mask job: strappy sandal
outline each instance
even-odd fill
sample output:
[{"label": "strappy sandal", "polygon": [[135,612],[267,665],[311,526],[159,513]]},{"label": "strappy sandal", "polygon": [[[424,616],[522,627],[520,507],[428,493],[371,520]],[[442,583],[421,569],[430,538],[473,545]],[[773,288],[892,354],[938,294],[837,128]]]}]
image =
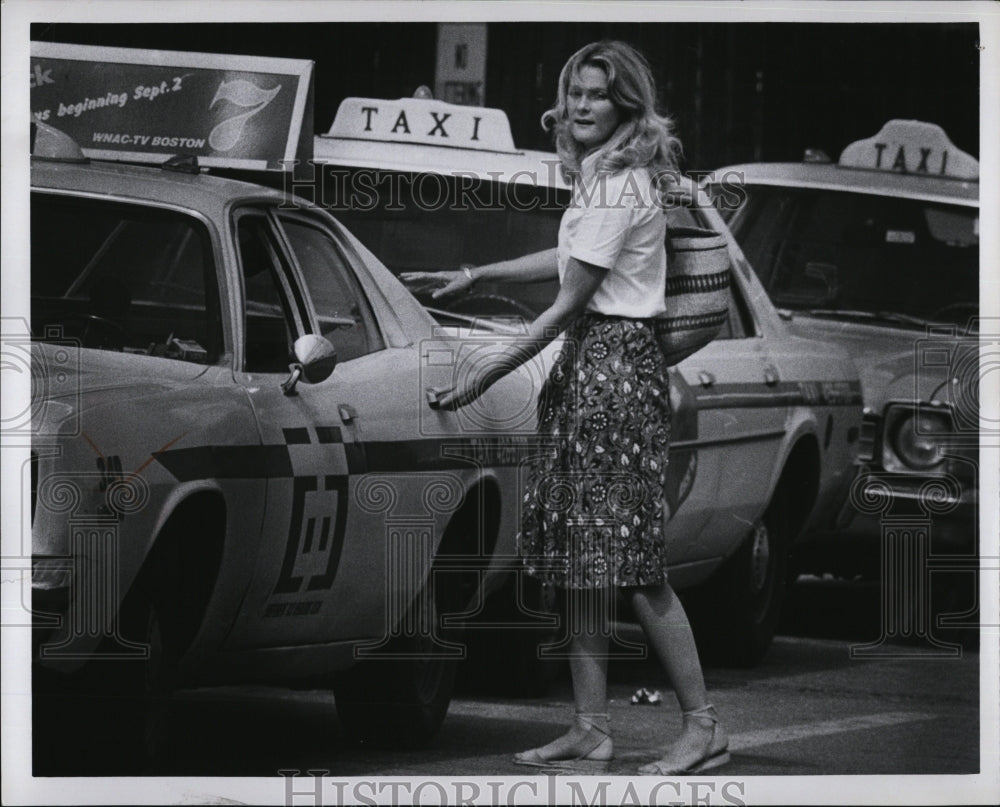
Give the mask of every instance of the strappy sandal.
[{"label": "strappy sandal", "polygon": [[[613,758],[613,745],[610,731],[606,728],[609,718],[609,714],[589,714],[577,713],[576,718],[578,724],[594,737],[585,737],[586,744],[583,751],[571,756],[549,756],[541,753],[544,747],[531,749],[514,755],[513,762],[518,765],[555,770],[590,773],[600,773],[607,770]],[[593,718],[602,718],[603,726],[596,722]]]},{"label": "strappy sandal", "polygon": [[708,720],[712,725],[712,734],[702,755],[691,763],[681,762],[670,759],[669,755],[639,768],[639,774],[644,775],[672,776],[697,773],[720,766],[730,761],[731,757],[728,751],[728,739],[723,732],[720,737],[720,724],[713,705],[709,704],[701,708],[681,713],[685,722],[689,719]]}]

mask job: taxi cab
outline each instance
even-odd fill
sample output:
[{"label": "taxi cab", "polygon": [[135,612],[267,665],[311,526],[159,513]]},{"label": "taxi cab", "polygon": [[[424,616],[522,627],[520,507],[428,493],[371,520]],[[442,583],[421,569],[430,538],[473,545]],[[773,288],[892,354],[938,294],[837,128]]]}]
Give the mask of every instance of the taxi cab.
[{"label": "taxi cab", "polygon": [[837,533],[817,534],[800,558],[804,570],[850,573],[878,571],[880,537],[886,528],[906,519],[929,526],[930,554],[975,562],[977,552],[979,344],[987,336],[979,318],[979,164],[974,158],[958,149],[938,125],[912,120],[889,120],[876,135],[847,145],[836,162],[812,151],[802,163],[758,163],[729,166],[716,171],[739,192],[716,193],[720,209],[791,333],[816,338],[850,352],[860,373],[865,408],[863,471],[844,507]]},{"label": "taxi cab", "polygon": [[[515,460],[499,450],[519,433],[518,408],[532,400],[530,368],[510,376],[480,400],[475,423],[428,406],[427,389],[449,386],[463,350],[365,247],[326,212],[269,188],[208,175],[186,158],[151,167],[92,161],[56,129],[35,125],[31,185],[31,321],[21,340],[31,348],[32,388],[30,475],[36,755],[73,735],[84,749],[105,732],[119,747],[102,761],[119,772],[128,754],[160,752],[170,692],[195,685],[246,683],[311,684],[334,690],[341,724],[361,739],[406,743],[422,740],[438,729],[448,707],[457,662],[465,655],[456,621],[474,609],[511,569],[519,487]],[[71,723],[68,704],[103,705],[81,723]]]},{"label": "taxi cab", "polygon": [[[726,233],[732,274],[728,320],[719,338],[672,369],[674,410],[667,496],[671,517],[666,527],[671,581],[688,599],[702,648],[721,661],[748,665],[760,661],[770,644],[783,597],[788,554],[805,527],[830,524],[853,479],[862,423],[858,374],[844,351],[790,334],[721,217],[707,199],[702,205],[668,210],[671,226],[696,226]],[[347,225],[394,272],[447,270],[506,259],[553,246],[570,192],[554,153],[517,149],[503,111],[443,103],[425,96],[401,99],[344,99],[328,132],[315,138],[312,187],[303,189]],[[412,289],[442,324],[516,322],[536,316],[555,298],[556,284],[480,284],[464,295],[439,304],[421,288]]]}]

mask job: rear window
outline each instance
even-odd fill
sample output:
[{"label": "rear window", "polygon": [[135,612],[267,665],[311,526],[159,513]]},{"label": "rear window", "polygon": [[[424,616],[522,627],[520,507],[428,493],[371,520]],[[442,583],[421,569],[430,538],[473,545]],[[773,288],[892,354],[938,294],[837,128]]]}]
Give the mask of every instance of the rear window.
[{"label": "rear window", "polygon": [[83,347],[165,357],[198,363],[215,363],[222,355],[222,331],[217,281],[209,236],[203,223],[188,215],[155,207],[36,192],[31,200],[31,305],[33,333],[38,337],[55,332],[80,341]]}]

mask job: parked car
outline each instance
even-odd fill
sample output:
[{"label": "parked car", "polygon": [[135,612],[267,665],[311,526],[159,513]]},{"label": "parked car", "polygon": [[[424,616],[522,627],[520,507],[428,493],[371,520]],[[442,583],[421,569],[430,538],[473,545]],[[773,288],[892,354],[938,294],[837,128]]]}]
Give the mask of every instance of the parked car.
[{"label": "parked car", "polygon": [[[759,661],[769,647],[784,594],[787,558],[801,531],[831,524],[854,476],[861,422],[858,375],[845,352],[820,342],[794,337],[780,318],[718,212],[708,204],[668,210],[670,227],[696,226],[727,234],[732,274],[728,321],[720,338],[674,368],[672,390],[675,406],[670,463],[668,544],[671,582],[683,592],[700,622],[699,641],[720,660],[748,665]],[[316,164],[309,193],[332,210],[396,274],[412,270],[455,270],[464,265],[501,260],[554,246],[569,191],[554,153],[517,149],[503,111],[413,99],[344,99],[329,132],[314,141]],[[555,297],[555,282],[542,284],[477,284],[469,294],[444,302],[430,300],[425,288],[413,289],[441,323],[534,318]],[[443,120],[448,135],[429,134]]]},{"label": "parked car", "polygon": [[850,575],[879,570],[880,536],[902,517],[928,525],[930,546],[923,552],[958,569],[964,558],[970,581],[977,557],[979,347],[982,336],[979,315],[979,168],[977,160],[955,147],[940,126],[917,121],[891,120],[873,137],[847,145],[836,163],[814,151],[802,163],[757,163],[728,166],[715,173],[730,186],[715,193],[720,209],[791,333],[816,339],[850,352],[860,373],[865,408],[862,473],[832,530],[815,530],[797,558],[802,570]]},{"label": "parked car", "polygon": [[[533,401],[531,366],[510,376],[477,403],[478,422],[430,409],[425,390],[448,385],[464,352],[489,349],[492,343],[449,339],[424,309],[365,247],[327,213],[272,189],[207,175],[186,159],[150,167],[89,161],[69,138],[39,123],[31,169],[31,329],[32,387],[31,510],[36,763],[69,735],[79,743],[54,762],[70,765],[105,733],[116,749],[95,762],[119,773],[164,751],[162,727],[170,692],[189,686],[259,682],[332,688],[342,724],[362,740],[421,743],[439,727],[449,703],[456,665],[464,653],[454,622],[509,576],[519,496],[514,445],[518,402]],[[75,722],[68,706],[102,706]]]}]

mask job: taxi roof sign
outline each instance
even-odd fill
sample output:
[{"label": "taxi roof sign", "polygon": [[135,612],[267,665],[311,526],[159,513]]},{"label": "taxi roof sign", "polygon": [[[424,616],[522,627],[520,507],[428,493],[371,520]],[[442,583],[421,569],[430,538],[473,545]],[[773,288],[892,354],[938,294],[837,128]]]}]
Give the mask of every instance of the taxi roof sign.
[{"label": "taxi roof sign", "polygon": [[389,143],[406,143],[502,153],[517,153],[506,114],[500,109],[456,105],[431,99],[407,98],[392,100],[349,97],[341,102],[332,125],[326,137]]},{"label": "taxi roof sign", "polygon": [[851,143],[840,154],[839,165],[844,167],[919,175],[929,175],[956,179],[979,181],[979,161],[955,146],[941,127],[936,124],[913,120],[894,119],[887,122],[876,136]]}]

